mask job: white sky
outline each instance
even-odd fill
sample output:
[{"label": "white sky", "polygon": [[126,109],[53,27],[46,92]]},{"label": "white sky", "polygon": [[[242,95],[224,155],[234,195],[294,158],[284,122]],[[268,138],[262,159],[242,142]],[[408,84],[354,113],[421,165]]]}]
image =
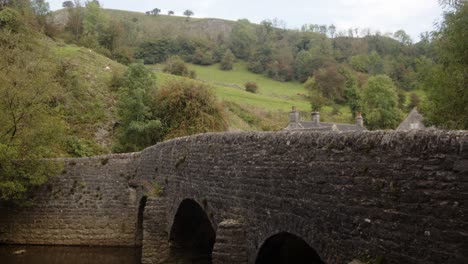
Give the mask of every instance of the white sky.
[{"label": "white sky", "polygon": [[[419,33],[434,30],[434,23],[441,20],[443,9],[438,5],[437,0],[289,0],[285,1],[269,0],[171,0],[167,1],[149,0],[99,0],[104,8],[118,9],[144,12],[158,7],[166,15],[168,10],[172,10],[178,15],[182,15],[184,10],[189,9],[195,13],[195,17],[212,17],[233,20],[246,18],[253,22],[258,23],[265,19],[278,18],[286,23],[287,28],[299,28],[304,24],[334,24],[340,30],[346,30],[351,27],[370,28],[374,31],[378,30],[383,33],[394,32],[403,28],[416,42],[419,38]],[[49,0],[52,11],[61,8],[63,0]]]}]

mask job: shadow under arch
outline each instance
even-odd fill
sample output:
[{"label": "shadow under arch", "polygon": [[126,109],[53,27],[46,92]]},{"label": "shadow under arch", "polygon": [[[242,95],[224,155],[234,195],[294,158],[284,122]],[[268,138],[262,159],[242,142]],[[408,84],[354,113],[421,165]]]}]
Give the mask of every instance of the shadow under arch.
[{"label": "shadow under arch", "polygon": [[143,242],[143,224],[144,212],[147,201],[147,196],[142,196],[142,197],[140,200],[137,215],[137,222],[135,240],[135,245],[138,246],[142,246]]},{"label": "shadow under arch", "polygon": [[175,263],[212,263],[212,253],[216,237],[215,231],[207,215],[203,209],[198,203],[191,199],[185,199],[180,204],[176,213],[170,233],[170,256],[173,261],[178,261]]},{"label": "shadow under arch", "polygon": [[270,237],[264,242],[260,249],[256,259],[255,264],[286,264],[290,263],[299,264],[324,264],[317,252],[302,239],[299,237],[290,233],[285,232],[281,232]]}]

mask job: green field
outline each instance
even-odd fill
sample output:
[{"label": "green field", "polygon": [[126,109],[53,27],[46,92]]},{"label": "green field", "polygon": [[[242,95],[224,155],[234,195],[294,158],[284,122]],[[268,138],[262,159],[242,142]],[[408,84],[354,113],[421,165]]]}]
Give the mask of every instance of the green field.
[{"label": "green field", "polygon": [[[225,71],[219,70],[219,65],[203,66],[190,64],[189,68],[196,71],[198,79],[209,83],[214,86],[217,96],[223,100],[235,103],[246,109],[258,109],[268,113],[276,113],[276,115],[282,115],[281,119],[282,123],[287,123],[288,117],[287,113],[290,111],[292,106],[296,106],[305,116],[312,110],[306,96],[308,92],[299,82],[284,82],[276,81],[263,75],[253,73],[248,71],[246,63],[242,62],[238,62],[232,71]],[[322,110],[322,117],[324,121],[347,122],[351,122],[351,114],[349,108],[345,106],[338,106],[335,110],[331,107],[324,107]],[[244,84],[250,81],[256,82],[259,86],[259,90],[257,94],[246,92],[244,88]]]}]

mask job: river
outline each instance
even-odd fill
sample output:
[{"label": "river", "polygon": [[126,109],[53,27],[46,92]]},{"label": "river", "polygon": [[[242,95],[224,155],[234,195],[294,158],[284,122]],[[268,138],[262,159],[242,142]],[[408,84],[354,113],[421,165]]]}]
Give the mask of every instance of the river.
[{"label": "river", "polygon": [[[126,248],[104,247],[74,247],[52,246],[0,246],[0,263],[3,264],[140,264],[140,259],[141,257],[139,248]],[[23,252],[25,253],[18,254],[18,253]]]}]

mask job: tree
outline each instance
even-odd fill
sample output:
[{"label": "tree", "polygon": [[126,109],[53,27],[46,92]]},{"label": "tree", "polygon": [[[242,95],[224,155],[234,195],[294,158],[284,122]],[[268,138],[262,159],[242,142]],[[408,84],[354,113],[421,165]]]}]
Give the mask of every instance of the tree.
[{"label": "tree", "polygon": [[343,101],[344,94],[343,94],[345,86],[346,78],[338,71],[337,65],[333,64],[329,64],[329,65],[314,72],[315,88],[326,98],[337,103],[342,103]]},{"label": "tree", "polygon": [[157,15],[162,11],[158,8],[154,8],[151,12],[151,14],[156,16]]},{"label": "tree", "polygon": [[314,77],[310,77],[304,84],[304,86],[307,90],[309,94],[308,98],[311,104],[311,107],[312,111],[316,112],[320,112],[321,108],[327,104],[328,100],[323,96],[322,92],[318,89],[317,88]]},{"label": "tree", "polygon": [[65,8],[74,8],[74,6],[75,6],[73,1],[65,1],[62,3],[62,7]]},{"label": "tree", "polygon": [[294,60],[293,55],[290,49],[283,47],[285,48],[281,48],[275,49],[270,62],[266,66],[266,72],[268,76],[275,80],[285,82],[294,79]]},{"label": "tree", "polygon": [[84,14],[82,6],[80,0],[74,0],[74,7],[67,8],[68,14],[68,18],[66,26],[66,29],[70,32],[71,32],[74,38],[74,41],[78,41],[80,38],[83,32],[83,24]]},{"label": "tree", "polygon": [[405,45],[411,45],[412,43],[411,37],[403,30],[398,30],[393,34],[394,38],[400,42],[401,43]]},{"label": "tree", "polygon": [[187,20],[192,16],[194,15],[194,12],[190,10],[185,10],[183,14],[185,15],[183,16],[187,16]]},{"label": "tree", "polygon": [[[36,34],[29,28],[18,27],[16,31],[12,31],[8,25],[1,26],[0,21],[0,124],[0,186],[0,203],[27,204],[28,193],[32,189],[45,183],[51,176],[59,174],[60,165],[50,160],[41,160],[45,158],[57,157],[61,141],[65,133],[65,125],[57,101],[65,91],[57,84],[56,77],[57,71],[55,61],[50,55],[46,46],[36,38]],[[8,21],[15,23],[23,19],[18,12],[13,12],[19,17]],[[5,12],[4,8],[0,13]]]},{"label": "tree", "polygon": [[33,12],[37,15],[35,16],[40,16],[42,17],[48,15],[50,12],[50,8],[49,3],[43,0],[35,0],[31,1],[31,6],[33,10]]},{"label": "tree", "polygon": [[91,1],[86,3],[83,21],[83,26],[84,34],[89,35],[93,35],[97,36],[100,32],[101,33],[104,27],[105,19],[101,11],[101,8],[99,2],[95,1]]},{"label": "tree", "polygon": [[451,5],[451,10],[445,13],[444,20],[440,25],[438,31],[434,32],[434,40],[438,57],[438,65],[434,66],[429,77],[426,82],[426,86],[428,90],[428,103],[423,109],[426,116],[430,123],[440,127],[452,129],[468,129],[468,52],[468,34],[466,34],[466,28],[468,28],[468,2],[464,1],[454,1]]},{"label": "tree", "polygon": [[165,62],[169,56],[176,54],[178,51],[177,46],[182,46],[179,40],[178,44],[174,39],[161,38],[150,42],[144,42],[140,44],[136,53],[135,57],[138,59],[143,59],[145,64],[153,64]]},{"label": "tree", "polygon": [[233,65],[235,60],[235,56],[234,55],[230,49],[227,49],[220,63],[220,69],[226,71],[231,70],[233,69]]},{"label": "tree", "polygon": [[297,79],[301,82],[305,82],[308,78],[308,77],[312,75],[314,68],[312,63],[313,59],[312,55],[307,51],[303,50],[298,53],[297,52],[296,58],[294,62],[294,66],[296,75],[296,79]]},{"label": "tree", "polygon": [[256,41],[256,36],[254,32],[254,28],[252,24],[246,19],[242,19],[237,21],[234,26],[231,33],[229,42],[229,46],[231,50],[236,57],[240,59],[248,60],[252,52],[252,47]]},{"label": "tree", "polygon": [[168,11],[168,15],[170,16],[175,14],[174,11]]},{"label": "tree", "polygon": [[333,38],[334,38],[336,31],[336,26],[334,26],[333,24],[329,26],[328,29],[329,34],[330,32],[330,37]]},{"label": "tree", "polygon": [[345,103],[350,107],[352,115],[355,116],[357,112],[362,112],[361,107],[361,97],[359,87],[359,82],[357,76],[352,72],[348,70],[347,70],[343,72],[343,74],[346,78],[345,88],[344,91],[344,95]]},{"label": "tree", "polygon": [[398,125],[401,120],[401,112],[398,106],[398,97],[396,88],[391,79],[385,75],[377,75],[369,78],[368,83],[362,94],[362,108],[368,128],[371,129],[393,129]]},{"label": "tree", "polygon": [[118,136],[118,144],[114,147],[115,151],[120,152],[139,151],[144,148],[159,142],[162,138],[164,129],[161,121],[152,114],[151,107],[151,95],[156,92],[155,76],[152,71],[148,69],[142,64],[131,64],[125,75],[117,107],[119,119]]}]

